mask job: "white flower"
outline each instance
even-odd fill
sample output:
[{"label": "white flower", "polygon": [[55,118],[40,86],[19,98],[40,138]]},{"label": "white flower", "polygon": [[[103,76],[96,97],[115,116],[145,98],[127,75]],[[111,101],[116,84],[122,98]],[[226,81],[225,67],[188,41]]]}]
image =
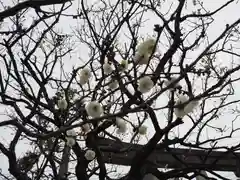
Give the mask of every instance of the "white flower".
[{"label": "white flower", "polygon": [[125,123],[125,126],[123,126],[117,129],[116,133],[118,134],[122,134],[126,132],[127,131],[127,127]]},{"label": "white flower", "polygon": [[88,115],[94,118],[100,117],[103,113],[103,109],[100,103],[96,102],[97,101],[93,101],[89,103],[85,106],[85,110],[86,109]]},{"label": "white flower", "polygon": [[[185,104],[182,108],[181,106],[177,108],[174,109],[174,112],[177,117],[181,118],[188,114],[192,112],[194,108],[198,105],[198,101],[191,101],[187,104]],[[178,105],[183,104],[189,100],[188,97],[187,97],[184,95],[180,95],[178,100],[176,101],[175,105]]]},{"label": "white flower", "polygon": [[149,60],[149,55],[147,54],[139,53],[139,52],[135,55],[134,60],[135,62],[140,65],[147,64],[148,64]]},{"label": "white flower", "polygon": [[146,64],[148,64],[150,59],[150,55],[152,54],[156,41],[153,39],[151,38],[141,43],[137,48],[137,52],[134,58],[134,60],[137,64],[141,65]]},{"label": "white flower", "polygon": [[82,85],[86,84],[88,81],[88,79],[84,77],[80,76],[80,81],[78,82]]},{"label": "white flower", "polygon": [[87,67],[86,67],[82,69],[80,73],[80,77],[81,77],[88,80],[91,76],[91,70]]},{"label": "white flower", "polygon": [[95,157],[96,155],[94,151],[92,150],[87,150],[85,153],[84,157],[85,155],[85,157],[88,161],[92,161]]},{"label": "white flower", "polygon": [[74,145],[75,145],[76,142],[74,138],[72,137],[66,137],[67,143],[66,141],[67,146],[72,147]]},{"label": "white flower", "polygon": [[[78,101],[80,98],[80,97],[75,94],[73,94],[73,96],[71,100],[72,104],[73,103],[79,102]],[[79,103],[80,102],[81,102],[80,100]]]},{"label": "white flower", "polygon": [[64,91],[60,91],[59,96],[60,97],[63,99],[64,97],[65,99],[65,92]]},{"label": "white flower", "polygon": [[191,101],[185,106],[184,110],[186,114],[192,113],[191,112],[195,109],[193,108],[197,108],[195,107],[200,103],[198,101],[194,100],[192,101]]},{"label": "white flower", "polygon": [[64,98],[57,101],[59,102],[57,103],[58,107],[60,110],[64,110],[67,109],[68,104],[67,103],[67,102]]},{"label": "white flower", "polygon": [[119,84],[118,86],[118,81],[117,80],[113,80],[109,85],[109,88],[113,90],[117,88],[118,88]]},{"label": "white flower", "polygon": [[90,125],[91,124],[87,123],[85,124],[81,127],[82,131],[86,133],[90,132],[91,128],[90,129]]},{"label": "white flower", "polygon": [[146,135],[147,131],[147,126],[143,125],[141,126],[140,126],[138,130],[139,130],[139,134],[142,135]]},{"label": "white flower", "polygon": [[[184,112],[184,107],[177,107],[179,108],[175,108],[174,111],[174,112],[176,116],[181,118],[186,115],[185,110]],[[178,99],[175,104],[175,105],[179,105],[184,103],[188,101],[188,98],[186,96],[182,95],[180,95]]]},{"label": "white flower", "polygon": [[106,63],[104,63],[103,68],[105,74],[107,75],[111,73],[112,73],[113,69],[111,65],[112,64]]},{"label": "white flower", "polygon": [[122,60],[120,64],[121,70],[123,70],[123,71],[128,69],[128,61],[126,60]]},{"label": "white flower", "polygon": [[120,133],[125,133],[127,130],[127,125],[125,120],[121,118],[117,117],[116,120],[116,125],[118,129],[117,130],[118,135]]},{"label": "white flower", "polygon": [[73,137],[77,136],[77,135],[74,129],[69,129],[71,130],[66,131],[66,135],[69,136]]},{"label": "white flower", "polygon": [[91,72],[89,68],[86,67],[82,69],[79,75],[80,81],[78,82],[82,85],[86,84],[91,76]]},{"label": "white flower", "polygon": [[[170,80],[164,81],[165,86],[167,87],[172,83],[175,81],[176,81],[177,78],[175,77],[171,77]],[[173,86],[174,88],[180,86],[179,83],[175,83]]]},{"label": "white flower", "polygon": [[119,117],[116,117],[116,123],[117,127],[120,127],[125,124],[125,120]]},{"label": "white flower", "polygon": [[139,80],[138,89],[140,92],[145,93],[149,91],[153,88],[154,84],[150,77],[148,76],[146,76],[144,77]]},{"label": "white flower", "polygon": [[156,41],[154,39],[150,38],[151,39],[148,39],[140,44],[137,48],[137,52],[139,52],[141,54],[151,54],[155,45]]}]

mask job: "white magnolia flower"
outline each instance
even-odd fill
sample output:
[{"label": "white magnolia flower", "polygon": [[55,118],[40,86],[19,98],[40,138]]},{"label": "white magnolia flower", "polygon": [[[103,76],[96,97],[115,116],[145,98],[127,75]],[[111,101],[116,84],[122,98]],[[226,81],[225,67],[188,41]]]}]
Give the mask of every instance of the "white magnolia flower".
[{"label": "white magnolia flower", "polygon": [[86,84],[88,81],[88,79],[82,76],[80,76],[80,81],[78,82],[82,85]]},{"label": "white magnolia flower", "polygon": [[86,84],[91,76],[91,72],[89,68],[86,67],[82,69],[79,75],[80,81],[78,82],[82,85]]},{"label": "white magnolia flower", "polygon": [[82,69],[80,73],[80,77],[84,78],[85,79],[89,79],[91,76],[91,70],[87,67],[86,67]]},{"label": "white magnolia flower", "polygon": [[84,154],[85,158],[89,161],[92,161],[95,157],[96,155],[94,151],[93,150],[89,150],[89,149],[85,152],[85,156]]},{"label": "white magnolia flower", "polygon": [[119,85],[117,80],[113,80],[109,85],[109,88],[113,90],[117,88],[118,88]]},{"label": "white magnolia flower", "polygon": [[140,92],[145,93],[149,91],[153,88],[154,84],[150,77],[148,76],[146,76],[144,77],[139,80],[138,89]]},{"label": "white magnolia flower", "polygon": [[141,54],[151,54],[154,48],[156,41],[154,39],[150,38],[151,39],[148,39],[141,43],[137,48],[137,52],[139,52]]},{"label": "white magnolia flower", "polygon": [[[172,83],[175,81],[176,81],[177,78],[175,77],[171,77],[171,79],[166,81],[164,81],[165,86],[167,87]],[[180,86],[179,83],[175,83],[173,86],[174,88]]]},{"label": "white magnolia flower", "polygon": [[126,123],[125,120],[119,117],[116,117],[116,123],[117,127],[120,127]]},{"label": "white magnolia flower", "polygon": [[67,102],[64,98],[59,100],[58,100],[57,104],[59,109],[62,110],[68,109],[67,108],[68,105]]},{"label": "white magnolia flower", "polygon": [[117,130],[118,135],[120,133],[125,133],[127,130],[127,124],[125,120],[121,118],[117,117],[116,120],[116,125],[118,129]]},{"label": "white magnolia flower", "polygon": [[112,64],[106,63],[104,63],[103,68],[105,74],[107,75],[111,73],[112,73],[113,69],[111,65]]},{"label": "white magnolia flower", "polygon": [[71,147],[74,146],[76,142],[74,138],[72,137],[66,137],[67,143],[66,141],[67,146]]},{"label": "white magnolia flower", "polygon": [[150,55],[152,54],[156,41],[154,39],[150,38],[151,39],[148,39],[140,44],[137,48],[137,52],[134,58],[134,60],[137,64],[141,65],[146,64],[148,64],[150,59]]},{"label": "white magnolia flower", "polygon": [[128,61],[126,60],[122,60],[120,64],[121,70],[123,70],[123,71],[128,69]]},{"label": "white magnolia flower", "polygon": [[185,106],[184,110],[186,114],[192,113],[191,112],[195,109],[193,108],[197,108],[195,107],[200,103],[198,101],[194,100],[192,101],[191,101]]},{"label": "white magnolia flower", "polygon": [[117,129],[116,133],[118,134],[122,134],[126,132],[127,130],[127,125],[125,123],[125,125]]},{"label": "white magnolia flower", "polygon": [[86,110],[88,115],[94,118],[100,117],[103,113],[103,109],[100,103],[96,102],[97,101],[91,101],[93,102],[89,102],[85,107]]},{"label": "white magnolia flower", "polygon": [[77,136],[77,135],[74,129],[69,129],[71,130],[66,131],[66,135],[69,136],[73,137]]},{"label": "white magnolia flower", "polygon": [[[184,105],[183,107],[179,107],[174,109],[174,112],[176,116],[181,118],[186,115],[185,111],[184,110]],[[179,105],[184,103],[188,101],[188,98],[186,96],[182,95],[180,95],[178,99],[175,104],[175,105]]]},{"label": "white magnolia flower", "polygon": [[139,130],[139,134],[142,135],[146,135],[147,131],[147,126],[143,125],[141,126],[140,126],[138,130]]},{"label": "white magnolia flower", "polygon": [[[198,104],[198,101],[191,101],[187,104],[185,104],[182,108],[181,106],[177,108],[174,109],[174,112],[177,117],[181,118],[190,113],[191,113]],[[175,105],[178,105],[183,104],[189,100],[188,97],[184,96],[186,95],[181,95],[180,97],[179,95],[179,99],[176,101]]]},{"label": "white magnolia flower", "polygon": [[88,123],[84,124],[81,128],[84,133],[87,133],[91,131],[90,125],[91,124]]},{"label": "white magnolia flower", "polygon": [[137,53],[134,58],[134,60],[137,64],[141,65],[145,64],[149,64],[148,63],[150,59],[149,55],[147,54],[145,54],[137,52]]}]

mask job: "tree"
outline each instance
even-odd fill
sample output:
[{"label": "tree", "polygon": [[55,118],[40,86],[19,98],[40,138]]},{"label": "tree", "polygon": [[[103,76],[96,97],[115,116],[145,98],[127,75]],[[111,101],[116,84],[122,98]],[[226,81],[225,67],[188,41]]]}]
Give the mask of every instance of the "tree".
[{"label": "tree", "polygon": [[[238,135],[239,128],[238,119],[239,114],[237,88],[240,65],[238,59],[240,55],[238,46],[240,17],[230,24],[226,24],[224,29],[213,38],[209,36],[209,29],[215,26],[215,15],[239,2],[233,0],[225,1],[213,10],[208,10],[200,0],[191,2],[184,0],[174,1],[143,0],[139,1],[129,0],[100,1],[34,0],[28,0],[23,2],[17,1],[10,4],[2,2],[0,39],[0,98],[2,115],[0,126],[3,133],[0,143],[0,151],[8,160],[9,165],[8,172],[2,170],[1,177],[7,179],[28,180],[53,179],[60,180],[69,179],[87,180],[93,178],[102,180],[106,179],[139,180],[149,173],[162,180],[177,177],[192,179],[205,171],[221,179],[228,179],[213,170],[216,165],[217,158],[209,165],[203,163],[201,166],[191,166],[179,161],[183,167],[174,169],[158,169],[146,160],[156,149],[167,150],[179,146],[183,148],[203,150],[209,153],[216,150],[235,155],[240,147],[240,143],[225,144]],[[133,157],[125,174],[116,173],[118,167],[107,163],[103,152],[127,154],[137,144],[145,144],[133,153]],[[120,145],[116,148],[109,144],[103,147],[98,144],[104,138],[113,140]],[[19,147],[23,147],[25,151],[24,155],[18,154]],[[130,143],[128,148],[121,146],[122,141]]]}]

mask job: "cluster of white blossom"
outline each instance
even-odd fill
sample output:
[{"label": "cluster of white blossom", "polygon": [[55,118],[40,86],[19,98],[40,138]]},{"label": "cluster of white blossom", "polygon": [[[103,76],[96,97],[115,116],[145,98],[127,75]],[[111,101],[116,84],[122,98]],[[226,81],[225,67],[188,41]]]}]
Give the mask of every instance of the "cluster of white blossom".
[{"label": "cluster of white blossom", "polygon": [[119,87],[118,81],[116,80],[111,80],[111,81],[108,86],[109,86],[110,89],[113,90]]},{"label": "cluster of white blossom", "polygon": [[67,135],[66,139],[67,143],[66,141],[67,146],[72,147],[74,144],[75,146],[76,140],[75,142],[75,138],[77,135],[74,129],[69,129],[71,130],[66,131],[66,135]]},{"label": "cluster of white blossom", "polygon": [[[178,98],[178,99],[175,104],[175,106],[179,106],[174,109],[174,112],[177,117],[182,118],[186,115],[192,112],[196,106],[197,106],[199,102],[195,100],[189,102],[189,98],[184,95],[180,95]],[[183,103],[186,103],[187,102],[189,103],[185,104]],[[182,107],[181,105],[182,103]]]},{"label": "cluster of white blossom", "polygon": [[[104,74],[105,74],[107,75],[112,73],[114,69],[110,63],[109,64],[108,60],[105,60],[105,62],[103,66]],[[124,71],[128,69],[128,60],[124,60],[123,58],[119,64],[119,71]]]},{"label": "cluster of white blossom", "polygon": [[127,130],[127,124],[125,120],[119,117],[117,117],[116,120],[117,132],[118,134],[123,133],[125,133]]},{"label": "cluster of white blossom", "polygon": [[[78,135],[74,129],[69,129],[71,130],[67,130],[66,133],[66,138],[65,136],[67,146],[72,147],[74,144],[75,146],[76,140],[76,136]],[[81,136],[82,134],[84,138],[85,136],[83,135],[85,135],[89,132],[91,131],[91,125],[88,123],[87,123],[81,126],[81,133],[82,131]]]},{"label": "cluster of white blossom", "polygon": [[103,108],[100,103],[99,103],[95,101],[91,101],[93,102],[89,102],[85,107],[87,114],[93,118],[97,118],[101,116],[103,113]]},{"label": "cluster of white blossom", "polygon": [[89,123],[87,123],[83,125],[82,126],[81,128],[84,133],[87,133],[91,131],[91,128]]},{"label": "cluster of white blossom", "polygon": [[147,131],[147,126],[143,125],[141,125],[138,130],[139,134],[142,135],[146,135]]},{"label": "cluster of white blossom", "polygon": [[72,137],[73,137],[77,136],[76,131],[73,129],[69,129],[71,130],[66,131],[66,135]]},{"label": "cluster of white blossom", "polygon": [[[175,104],[176,108],[174,108],[174,112],[175,114],[178,118],[182,118],[192,112],[196,107],[199,103],[199,101],[195,100],[188,102],[189,101],[189,97],[185,95],[181,94],[177,94],[178,98]],[[167,87],[179,78],[173,77],[171,77],[168,81],[164,81],[165,86]],[[172,89],[180,86],[180,84],[178,83],[174,83],[170,89],[169,87],[169,90],[173,90]],[[189,103],[186,103],[187,102]]]},{"label": "cluster of white blossom", "polygon": [[[164,82],[165,86],[167,87],[175,81],[178,79],[175,77],[171,77],[169,80],[165,81]],[[168,89],[171,90],[173,88],[175,88],[181,85],[179,83],[175,83],[172,88]]]},{"label": "cluster of white blossom", "polygon": [[85,156],[84,154],[85,158],[89,161],[92,161],[95,157],[96,155],[94,151],[89,149],[85,152]]},{"label": "cluster of white blossom", "polygon": [[60,110],[66,110],[68,105],[68,104],[65,98],[62,98],[58,100],[57,105]]},{"label": "cluster of white blossom", "polygon": [[138,90],[142,93],[146,93],[148,92],[153,88],[154,84],[151,78],[152,77],[146,76],[144,77],[142,77],[139,81],[138,86]]},{"label": "cluster of white blossom", "polygon": [[[137,47],[137,51],[134,60],[138,65],[148,64],[150,56],[153,52],[154,48],[156,44],[156,40],[150,38],[143,42]],[[198,101],[191,101],[185,105],[181,105],[189,100],[189,98],[181,94],[175,104],[176,108],[174,108],[174,112],[177,117],[182,118],[186,115],[192,112],[194,108],[198,105]],[[104,110],[102,106],[99,102],[95,101],[91,101],[85,105],[85,109],[89,117],[96,118],[101,117],[104,112]],[[150,76],[145,75],[139,79],[138,84],[138,90],[142,93],[146,93],[150,91],[154,86],[154,82]],[[86,67],[80,71],[79,76],[80,80],[80,84],[83,85],[87,83],[91,77],[91,70]],[[117,117],[116,120],[117,132],[118,134],[127,132],[127,122],[123,118]],[[69,147],[72,147],[76,142],[75,138],[77,135],[73,129],[66,132],[66,142]],[[113,73],[114,69],[111,64],[106,60],[102,67],[103,71],[105,75],[109,75]],[[119,81],[113,78],[109,80],[108,88],[113,90],[119,87]],[[68,104],[65,98],[61,98],[63,99],[58,100],[58,107],[61,111],[67,109]],[[96,155],[93,150],[88,149],[85,153],[85,157],[88,161],[92,161]],[[128,68],[128,60],[122,60],[119,65],[119,71],[126,71]],[[141,125],[138,129],[139,135],[147,135],[147,125]],[[82,132],[87,133],[91,131],[91,124],[87,123],[81,126]],[[172,77],[169,80],[164,82],[165,86],[168,86],[178,78]],[[177,83],[172,86],[175,87],[180,85]]]},{"label": "cluster of white blossom", "polygon": [[113,70],[112,65],[107,62],[105,62],[103,66],[104,74],[109,75],[107,74],[111,74]]},{"label": "cluster of white blossom", "polygon": [[120,67],[122,71],[124,71],[128,69],[128,61],[126,60],[122,60],[120,64]]},{"label": "cluster of white blossom", "polygon": [[76,142],[74,138],[72,137],[66,137],[66,142],[67,146],[71,147],[75,145]]},{"label": "cluster of white blossom", "polygon": [[148,64],[151,53],[152,54],[154,47],[156,43],[156,41],[154,39],[150,38],[143,42],[137,47],[137,51],[135,56],[134,59],[135,62],[140,65],[147,64]]},{"label": "cluster of white blossom", "polygon": [[79,75],[80,81],[78,82],[82,85],[86,84],[89,80],[91,76],[91,70],[87,67],[84,68],[80,71]]}]

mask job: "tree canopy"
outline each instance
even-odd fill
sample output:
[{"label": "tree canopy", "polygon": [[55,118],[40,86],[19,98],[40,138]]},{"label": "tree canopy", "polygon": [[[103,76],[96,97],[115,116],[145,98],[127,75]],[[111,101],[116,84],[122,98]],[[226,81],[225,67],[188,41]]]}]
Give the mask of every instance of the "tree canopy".
[{"label": "tree canopy", "polygon": [[[240,69],[239,33],[240,16],[233,17],[226,15],[228,22],[222,22],[222,27],[216,25],[217,15],[238,4],[238,0],[220,0],[213,9],[205,5],[205,1],[197,0],[190,1],[182,0],[95,0],[29,0],[23,1],[17,0],[9,1],[1,0],[0,17],[0,92],[1,114],[0,127],[1,131],[0,148],[0,157],[8,161],[0,173],[0,177],[9,180],[42,180],[46,179],[63,180],[87,180],[92,179],[107,180],[139,180],[144,178],[165,180],[178,177],[188,179],[193,179],[204,171],[211,175],[213,179],[229,179],[214,170],[221,157],[216,157],[211,164],[206,164],[207,155],[201,158],[202,165],[189,165],[172,154],[179,167],[174,169],[168,168],[167,162],[164,168],[159,168],[148,158],[157,150],[167,151],[171,155],[171,149],[180,147],[189,150],[201,150],[209,154],[213,151],[220,151],[236,157],[236,172],[239,158],[236,154],[239,150],[240,144],[236,139],[239,133],[239,105],[240,98],[238,88]],[[111,160],[114,154],[133,157],[127,163],[123,163],[124,158],[115,159],[116,163]],[[128,168],[119,165],[128,163]],[[124,147],[123,142],[129,143]],[[217,33],[212,33],[215,28]]]}]

